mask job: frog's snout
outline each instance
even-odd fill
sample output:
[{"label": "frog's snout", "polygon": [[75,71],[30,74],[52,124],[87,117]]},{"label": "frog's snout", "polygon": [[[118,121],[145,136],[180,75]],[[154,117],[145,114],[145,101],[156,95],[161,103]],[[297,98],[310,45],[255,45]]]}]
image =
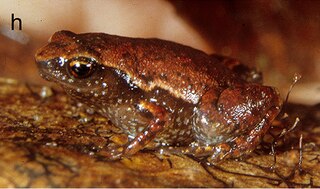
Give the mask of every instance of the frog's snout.
[{"label": "frog's snout", "polygon": [[[35,60],[40,76],[45,79],[49,81],[55,81],[60,78],[61,78],[66,74],[63,74],[62,70],[63,64],[60,64],[62,63],[58,61],[61,59],[54,59],[48,60],[44,59],[41,55],[41,51],[39,51],[38,51],[36,55],[35,56]],[[38,53],[39,52],[39,55]]]},{"label": "frog's snout", "polygon": [[50,76],[51,75],[48,71],[48,65],[46,61],[37,61],[36,59],[36,64],[38,68],[39,73],[41,77],[49,81],[51,81],[52,80]]}]

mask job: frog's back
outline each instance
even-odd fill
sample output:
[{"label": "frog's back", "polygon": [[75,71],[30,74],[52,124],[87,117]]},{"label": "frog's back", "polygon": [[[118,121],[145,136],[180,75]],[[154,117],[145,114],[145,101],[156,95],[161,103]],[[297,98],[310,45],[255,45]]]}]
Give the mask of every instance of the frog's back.
[{"label": "frog's back", "polygon": [[145,90],[151,90],[157,86],[168,91],[175,96],[195,104],[208,89],[213,88],[224,87],[237,81],[233,73],[219,62],[219,60],[212,57],[203,52],[190,47],[178,44],[173,42],[156,39],[146,39],[126,38],[115,36],[105,35],[104,41],[99,48],[108,48],[112,47],[110,51],[100,55],[107,65],[124,71],[132,78],[134,83]]},{"label": "frog's back", "polygon": [[202,95],[211,88],[223,88],[237,81],[234,74],[228,69],[218,62],[220,61],[212,57],[203,52],[190,47],[178,44],[173,42],[157,39],[128,38],[100,33],[92,33],[76,34],[66,31],[56,32],[55,38],[59,38],[62,34],[65,39],[67,34],[69,38],[66,42],[66,48],[63,52],[69,54],[82,52],[83,55],[89,54],[105,66],[116,68],[126,73],[134,84],[146,91],[150,91],[157,87],[161,88],[168,91],[174,96],[182,99],[194,104],[198,103]]}]

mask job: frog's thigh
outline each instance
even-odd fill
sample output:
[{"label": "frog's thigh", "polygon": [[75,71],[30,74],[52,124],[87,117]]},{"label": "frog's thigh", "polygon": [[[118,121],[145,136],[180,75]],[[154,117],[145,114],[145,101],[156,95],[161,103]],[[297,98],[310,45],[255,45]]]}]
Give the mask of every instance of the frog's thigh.
[{"label": "frog's thigh", "polygon": [[168,114],[166,110],[162,107],[149,102],[143,101],[141,101],[139,105],[142,111],[144,110],[149,112],[153,115],[148,125],[142,132],[138,133],[134,139],[128,143],[123,152],[123,155],[132,155],[136,153],[138,151],[143,148],[151,141],[157,136],[157,134],[163,130],[166,124],[168,118]]},{"label": "frog's thigh", "polygon": [[200,143],[207,144],[217,144],[228,139],[234,135],[235,126],[228,124],[223,114],[222,114],[217,110],[217,106],[219,94],[219,92],[214,89],[211,89],[205,93],[202,97],[201,101],[195,111],[195,114],[193,118],[193,124],[192,128],[195,135],[195,140]]}]

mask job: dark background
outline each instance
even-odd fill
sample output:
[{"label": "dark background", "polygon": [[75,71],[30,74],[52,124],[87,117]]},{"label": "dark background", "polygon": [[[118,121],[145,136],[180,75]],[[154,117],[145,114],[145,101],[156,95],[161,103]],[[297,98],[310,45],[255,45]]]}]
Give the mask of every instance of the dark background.
[{"label": "dark background", "polygon": [[[199,32],[212,48],[215,53],[221,54],[238,58],[247,65],[254,66],[263,72],[265,84],[275,86],[280,90],[282,96],[285,96],[292,81],[293,76],[297,73],[302,75],[302,79],[294,89],[291,95],[290,100],[302,103],[314,104],[320,102],[320,39],[319,35],[320,31],[320,1],[314,0],[279,1],[273,0],[250,0],[228,1],[221,0],[207,1],[176,1],[165,1],[173,6],[178,15],[187,21],[193,28]],[[45,83],[38,75],[33,56],[36,49],[44,45],[49,35],[40,33],[31,33],[31,38],[28,44],[21,44],[0,34],[0,77],[9,77],[31,83]],[[68,29],[70,20],[78,26],[85,24],[81,19],[73,19],[59,15],[52,15],[51,17],[61,17],[61,22],[60,27],[63,29]],[[82,4],[74,2],[76,10],[80,13]],[[39,22],[49,22],[37,15]],[[140,3],[140,1],[130,1],[127,3]],[[24,19],[25,25],[30,26],[27,22],[29,20]],[[157,10],[157,7],[146,7],[146,9],[152,8]],[[81,13],[82,18],[87,14]],[[142,23],[141,28],[147,25]],[[28,34],[29,30],[23,30]],[[13,3],[18,3],[18,1],[13,1]],[[15,15],[19,15],[18,10]],[[105,20],[106,24],[110,20]],[[191,35],[189,40],[193,40]],[[63,9],[64,5],[59,8]],[[174,27],[172,31],[174,34]]]}]

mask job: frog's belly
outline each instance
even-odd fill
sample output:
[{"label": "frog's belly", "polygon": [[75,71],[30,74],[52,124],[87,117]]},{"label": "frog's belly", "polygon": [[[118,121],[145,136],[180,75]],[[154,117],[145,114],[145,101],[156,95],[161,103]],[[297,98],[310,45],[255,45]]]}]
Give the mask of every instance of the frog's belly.
[{"label": "frog's belly", "polygon": [[[134,107],[129,105],[118,104],[116,105],[112,105],[102,109],[103,114],[110,119],[113,124],[119,128],[126,134],[128,135],[129,139],[133,139],[138,133],[143,131],[147,127],[151,120],[140,112]],[[178,114],[172,114],[172,115],[166,124],[165,128],[162,132],[157,135],[154,141],[157,145],[187,145],[194,141],[194,134],[191,127],[192,122],[191,121],[191,117],[183,115],[183,113]]]}]

